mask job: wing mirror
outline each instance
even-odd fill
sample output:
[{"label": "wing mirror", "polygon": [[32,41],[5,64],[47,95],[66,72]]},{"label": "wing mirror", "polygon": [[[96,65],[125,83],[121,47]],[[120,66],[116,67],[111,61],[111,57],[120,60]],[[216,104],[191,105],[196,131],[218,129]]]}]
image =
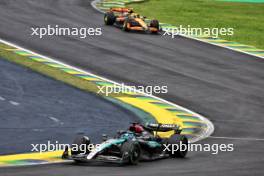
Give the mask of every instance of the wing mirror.
[{"label": "wing mirror", "polygon": [[105,141],[108,139],[108,136],[105,134],[102,135],[102,140]]}]

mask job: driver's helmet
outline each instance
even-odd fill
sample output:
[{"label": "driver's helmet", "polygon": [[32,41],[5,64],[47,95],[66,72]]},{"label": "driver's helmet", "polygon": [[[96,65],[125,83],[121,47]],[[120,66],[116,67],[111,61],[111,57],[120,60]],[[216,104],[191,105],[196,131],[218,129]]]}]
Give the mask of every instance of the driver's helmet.
[{"label": "driver's helmet", "polygon": [[140,15],[136,13],[131,13],[131,15],[130,16],[134,18],[140,18]]},{"label": "driver's helmet", "polygon": [[129,9],[128,12],[128,13],[132,14],[130,13],[134,13],[133,9]]},{"label": "driver's helmet", "polygon": [[143,132],[144,130],[142,126],[138,124],[134,124],[130,126],[129,129],[131,131],[136,133],[140,133],[139,134]]}]

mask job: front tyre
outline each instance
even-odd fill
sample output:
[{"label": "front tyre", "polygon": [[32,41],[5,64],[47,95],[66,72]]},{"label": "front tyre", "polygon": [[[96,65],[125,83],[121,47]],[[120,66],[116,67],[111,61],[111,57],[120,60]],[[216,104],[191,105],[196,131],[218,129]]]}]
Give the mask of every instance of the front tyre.
[{"label": "front tyre", "polygon": [[140,158],[140,154],[141,152],[139,144],[132,141],[128,141],[124,143],[123,144],[121,147],[121,152],[123,161],[124,161],[128,164],[134,165],[138,164]]},{"label": "front tyre", "polygon": [[104,21],[106,25],[113,25],[115,23],[116,19],[116,18],[113,12],[106,12],[104,16]]}]

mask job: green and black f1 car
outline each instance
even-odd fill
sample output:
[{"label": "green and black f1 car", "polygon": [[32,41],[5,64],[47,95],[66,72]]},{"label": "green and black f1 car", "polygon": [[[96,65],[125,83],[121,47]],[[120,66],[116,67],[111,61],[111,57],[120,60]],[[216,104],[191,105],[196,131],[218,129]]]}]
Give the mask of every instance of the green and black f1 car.
[{"label": "green and black f1 car", "polygon": [[[110,138],[104,137],[103,142],[99,145],[95,145],[97,146],[90,151],[86,150],[83,154],[80,150],[71,150],[71,154],[69,154],[69,150],[67,147],[62,156],[63,159],[68,159],[73,160],[77,162],[81,162],[98,161],[109,162],[123,164],[137,164],[141,160],[152,160],[171,157],[172,158],[178,157],[182,158],[186,156],[188,149],[188,140],[185,136],[180,134],[181,132],[180,128],[176,125],[172,124],[152,124],[142,125],[137,123],[133,123],[127,131],[119,131],[116,137]],[[74,140],[73,144],[80,146],[92,144],[87,136],[79,136]],[[168,131],[174,131],[174,134],[168,138],[161,138],[156,134],[159,132],[166,132]],[[185,145],[184,150],[180,150],[179,145]]]}]

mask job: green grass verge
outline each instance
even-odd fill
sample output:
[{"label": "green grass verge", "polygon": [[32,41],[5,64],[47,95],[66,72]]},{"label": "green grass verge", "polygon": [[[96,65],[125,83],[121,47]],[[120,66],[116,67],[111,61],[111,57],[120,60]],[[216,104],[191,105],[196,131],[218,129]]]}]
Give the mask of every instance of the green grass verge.
[{"label": "green grass verge", "polygon": [[264,25],[264,3],[247,3],[227,2],[223,2],[211,0],[149,0],[145,2],[138,4],[132,4],[128,6],[133,7],[135,11],[149,18],[155,18],[162,22],[167,23],[178,26],[181,25],[186,26],[191,24],[191,27],[210,28],[234,28],[234,36],[218,36],[221,38],[226,39],[231,41],[235,41],[244,44],[251,45],[264,50],[264,37],[263,33]]}]

